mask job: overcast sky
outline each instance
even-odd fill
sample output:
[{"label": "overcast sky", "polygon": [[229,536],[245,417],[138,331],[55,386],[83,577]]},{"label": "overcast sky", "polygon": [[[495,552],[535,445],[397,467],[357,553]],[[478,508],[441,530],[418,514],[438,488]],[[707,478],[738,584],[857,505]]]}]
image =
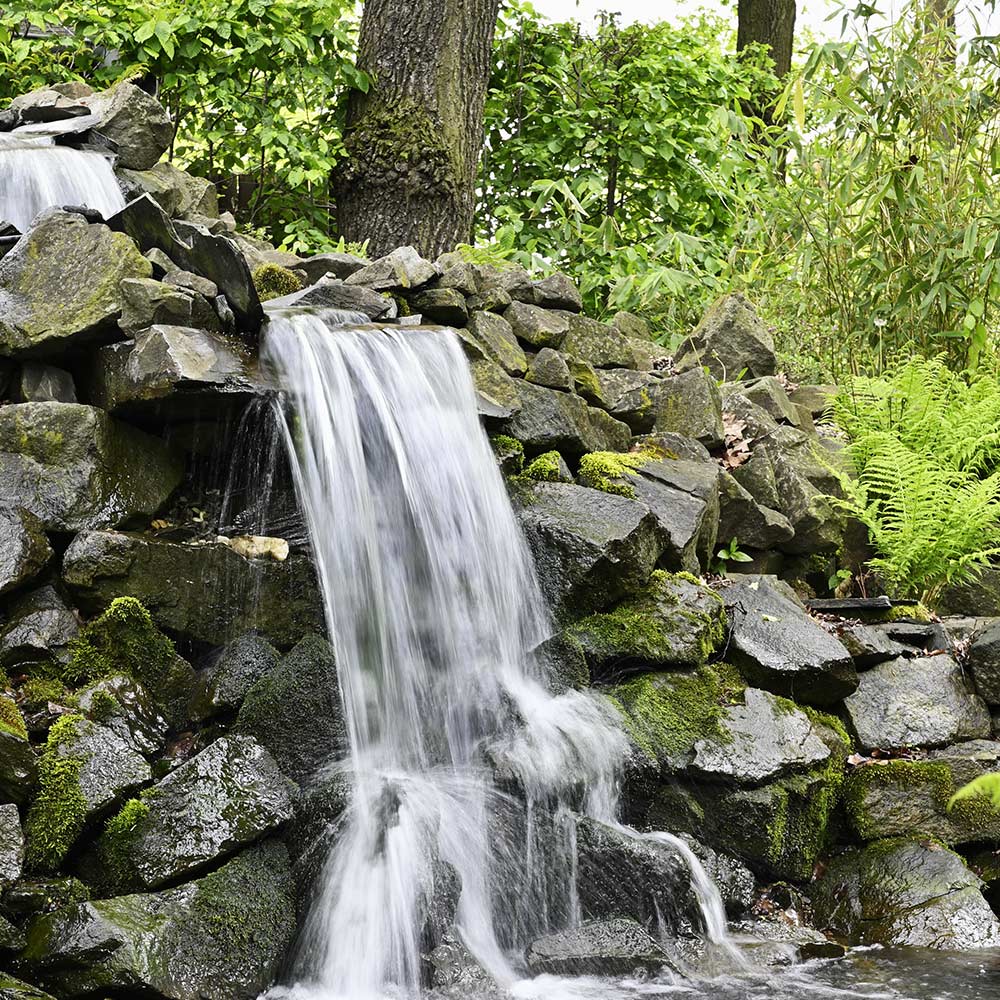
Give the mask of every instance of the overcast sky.
[{"label": "overcast sky", "polygon": [[[602,9],[620,12],[624,20],[672,20],[702,8],[719,12],[727,11],[734,17],[735,0],[728,5],[721,0],[531,0],[537,9],[554,20],[574,18],[590,20]],[[827,16],[840,10],[842,5],[834,0],[807,0],[798,4],[797,26],[809,26],[819,37],[836,38],[840,35],[841,17],[828,21]],[[986,2],[962,2],[960,6],[960,29],[963,35],[971,34],[973,30],[969,10],[978,10],[987,30],[1000,33],[1000,14],[985,16],[981,12],[989,7]],[[877,6],[888,14],[903,5],[897,0],[876,0]]]}]

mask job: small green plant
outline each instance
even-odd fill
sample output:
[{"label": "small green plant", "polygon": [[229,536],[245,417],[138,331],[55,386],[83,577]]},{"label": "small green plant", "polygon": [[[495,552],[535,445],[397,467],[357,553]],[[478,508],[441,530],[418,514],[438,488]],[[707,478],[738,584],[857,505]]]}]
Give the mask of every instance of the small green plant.
[{"label": "small green plant", "polygon": [[746,563],[752,561],[752,556],[739,549],[737,536],[733,536],[727,545],[723,545],[716,554],[716,559],[713,570],[720,576],[726,576],[729,563]]},{"label": "small green plant", "polygon": [[948,803],[949,811],[962,801],[977,798],[987,798],[994,809],[1000,811],[1000,772],[982,775],[960,788],[951,798]]},{"label": "small green plant", "polygon": [[294,293],[302,288],[302,282],[292,271],[279,265],[267,263],[259,266],[252,272],[252,279],[261,301],[265,301]]}]

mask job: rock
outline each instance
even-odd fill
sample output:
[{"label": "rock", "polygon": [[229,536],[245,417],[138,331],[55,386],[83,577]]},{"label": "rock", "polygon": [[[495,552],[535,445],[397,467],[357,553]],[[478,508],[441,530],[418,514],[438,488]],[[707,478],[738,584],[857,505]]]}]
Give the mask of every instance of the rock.
[{"label": "rock", "polygon": [[678,366],[682,368],[706,366],[715,378],[735,380],[745,376],[752,379],[775,375],[777,370],[773,338],[758,317],[753,305],[740,293],[730,293],[717,300],[709,309],[690,338],[683,343],[678,353]]},{"label": "rock", "polygon": [[725,611],[720,597],[690,577],[657,571],[639,596],[627,599],[612,610],[583,618],[568,628],[567,634],[581,646],[593,679],[605,681],[637,669],[664,668],[701,665],[722,642],[725,634]]},{"label": "rock", "polygon": [[166,744],[169,724],[155,700],[141,683],[134,678],[123,674],[114,674],[99,680],[77,693],[77,705],[82,712],[112,732],[138,754],[149,755],[162,751]]},{"label": "rock", "polygon": [[299,291],[268,301],[268,311],[272,313],[282,308],[293,307],[332,308],[365,315],[372,321],[392,319],[397,316],[397,305],[391,298],[369,288],[346,284],[342,279],[326,277]]},{"label": "rock", "polygon": [[121,279],[149,277],[152,267],[128,237],[99,224],[89,224],[79,215],[52,209],[40,215],[31,229],[0,262],[0,355],[37,358],[49,356],[91,343],[112,341],[121,338],[116,322],[124,306],[120,285]]},{"label": "rock", "polygon": [[534,290],[534,303],[542,308],[562,310],[577,313],[581,312],[583,308],[582,298],[578,289],[570,277],[560,272],[556,272],[544,278],[533,282]]},{"label": "rock", "polygon": [[524,351],[517,342],[510,324],[500,316],[493,313],[480,311],[472,314],[465,329],[457,331],[467,355],[473,362],[482,359],[497,363],[509,374],[524,374],[527,370],[527,361]]},{"label": "rock", "polygon": [[477,264],[473,265],[477,278],[480,294],[487,300],[501,297],[497,293],[508,296],[510,300],[525,303],[534,303],[536,295],[534,284],[526,269],[508,261],[498,267]]},{"label": "rock", "polygon": [[348,749],[348,737],[340,697],[333,647],[317,635],[303,638],[280,663],[257,681],[247,693],[237,719],[236,731],[250,734],[269,750],[284,773],[297,782],[304,783],[323,765],[346,756]]},{"label": "rock", "polygon": [[[747,382],[734,383],[734,387],[753,403],[760,407],[779,423],[784,423],[799,428],[803,422],[803,417],[792,402],[780,381],[775,376],[767,376]],[[727,393],[723,387],[723,398]]]},{"label": "rock", "polygon": [[633,358],[632,350],[627,339],[614,328],[598,322],[587,317],[574,315],[569,319],[567,331],[561,345],[563,352],[596,368],[627,368],[631,365]]},{"label": "rock", "polygon": [[52,557],[53,553],[40,521],[28,510],[19,507],[14,509],[0,508],[0,594],[5,594],[22,586],[40,572]]},{"label": "rock", "polygon": [[720,515],[718,537],[727,540],[738,539],[741,546],[759,550],[767,550],[790,541],[794,535],[794,530],[786,517],[777,511],[761,505],[726,471],[720,476]]},{"label": "rock", "polygon": [[625,311],[617,311],[612,318],[611,325],[630,340],[649,341],[653,335],[649,324],[641,317],[633,313]]},{"label": "rock", "polygon": [[719,735],[698,740],[694,746],[694,757],[687,770],[710,780],[730,781],[748,785],[760,784],[793,771],[802,771],[830,759],[830,751],[805,713],[767,692],[748,687],[744,694],[744,704],[726,706],[719,721]]},{"label": "rock", "polygon": [[204,178],[193,175],[168,162],[155,163],[151,169],[143,171],[119,168],[116,172],[126,200],[132,200],[146,193],[150,194],[167,214],[184,218],[192,214],[218,219],[218,198],[215,184]]},{"label": "rock", "polygon": [[858,676],[852,660],[844,646],[791,601],[765,582],[757,583],[739,583],[723,591],[731,632],[728,656],[753,685],[811,704],[830,705],[846,697],[858,687]]},{"label": "rock", "polygon": [[531,383],[549,388],[567,391],[573,391],[573,381],[569,368],[563,355],[551,348],[542,348],[532,359],[527,369],[526,380]]},{"label": "rock", "polygon": [[345,279],[348,285],[360,285],[379,291],[388,291],[401,292],[421,287],[437,277],[437,270],[433,264],[422,258],[413,247],[406,246],[399,248],[354,272]]},{"label": "rock", "polygon": [[88,887],[78,879],[67,876],[51,877],[24,877],[4,894],[4,910],[16,924],[26,925],[39,916],[53,912],[62,907],[85,901],[91,899],[91,893]]},{"label": "rock", "polygon": [[0,893],[18,881],[22,872],[24,856],[24,840],[17,806],[11,803],[0,805]]},{"label": "rock", "polygon": [[955,854],[935,844],[899,839],[878,842],[835,858],[811,894],[817,920],[855,945],[874,945],[933,948],[954,951],[993,948],[1000,946],[1000,922],[990,909],[980,891],[980,882]]},{"label": "rock", "polygon": [[[658,384],[659,380],[649,375],[629,369],[589,369],[593,376],[584,384],[577,383],[577,391],[593,404],[600,407],[617,419],[627,423],[634,433],[643,433],[652,430],[655,416],[651,391],[652,387]],[[579,374],[586,370],[576,366],[575,371]]]},{"label": "rock", "polygon": [[591,407],[575,395],[521,381],[515,386],[521,406],[501,427],[503,432],[521,441],[530,455],[554,450],[569,458],[577,457],[589,451],[626,450],[631,439],[631,432],[627,425],[615,420],[601,410]]},{"label": "rock", "polygon": [[[308,632],[323,628],[324,616],[314,571],[307,557],[293,556],[283,562],[246,559],[224,545],[168,542],[150,537],[111,531],[79,533],[63,556],[63,579],[82,607],[98,611],[120,594],[136,597],[148,608],[157,624],[175,634],[213,645],[227,638],[255,629],[278,647],[289,647]],[[199,581],[192,589],[191,580]]]},{"label": "rock", "polygon": [[6,973],[0,972],[0,1000],[56,1000],[51,995]]},{"label": "rock", "polygon": [[[172,268],[163,277],[164,284],[170,285],[196,293],[212,303],[219,295],[218,288],[215,283],[192,272],[177,268]],[[213,312],[216,312],[216,318],[219,318],[213,304]],[[153,260],[148,253],[146,258]]]},{"label": "rock", "polygon": [[137,891],[154,889],[192,875],[276,830],[292,816],[291,787],[268,751],[247,735],[233,735],[220,738],[173,771],[138,799],[126,804],[118,815],[111,820],[97,842],[97,852],[104,866],[105,877],[117,891]]},{"label": "rock", "polygon": [[428,321],[454,327],[464,326],[469,318],[464,295],[455,289],[437,287],[425,289],[413,297],[411,305],[414,312],[420,314]]},{"label": "rock", "polygon": [[0,506],[22,506],[36,516],[47,530],[69,531],[120,524],[132,518],[155,514],[182,480],[182,465],[163,441],[117,422],[96,407],[52,402],[16,404],[0,408]]},{"label": "rock", "polygon": [[0,693],[0,802],[11,802],[23,805],[28,799],[35,784],[37,768],[34,753],[29,742],[26,726],[19,710],[12,700]]},{"label": "rock", "polygon": [[503,311],[503,318],[511,325],[516,338],[538,348],[559,348],[569,329],[573,313],[557,312],[521,302],[513,302]]},{"label": "rock", "polygon": [[500,365],[485,359],[471,362],[470,367],[477,394],[477,406],[479,415],[490,422],[491,429],[502,428],[505,422],[519,411],[522,405],[518,387],[519,383],[509,376]]},{"label": "rock", "polygon": [[602,920],[614,918],[630,918],[652,935],[677,934],[698,926],[700,919],[699,909],[692,897],[690,868],[677,849],[654,835],[628,835],[625,828],[613,827],[592,819],[581,818],[576,825],[577,870],[576,883],[581,914],[584,920]]},{"label": "rock", "polygon": [[113,731],[78,715],[61,716],[51,729],[39,765],[40,791],[28,814],[26,826],[27,844],[26,857],[28,865],[33,871],[53,871],[58,868],[86,826],[151,779],[151,770],[145,759]]},{"label": "rock", "polygon": [[975,616],[1000,616],[1000,569],[987,566],[975,579],[945,588],[938,602],[938,609],[941,614],[953,614]]},{"label": "rock", "polygon": [[581,645],[571,636],[565,633],[559,633],[541,643],[531,652],[538,669],[538,675],[543,678],[550,690],[557,695],[569,689],[582,690],[590,686],[590,672]]},{"label": "rock", "polygon": [[675,433],[696,439],[709,448],[721,446],[724,439],[721,398],[715,381],[700,367],[688,372],[665,379],[650,388],[654,417],[654,431]]},{"label": "rock", "polygon": [[546,483],[533,486],[530,498],[519,513],[521,524],[534,555],[543,589],[552,606],[560,612],[579,614],[604,607],[647,582],[663,548],[664,540],[654,517],[642,503],[619,496],[568,484]]},{"label": "rock", "polygon": [[982,634],[975,637],[968,648],[966,659],[977,693],[990,705],[995,706],[1000,705],[1000,620],[991,624]]},{"label": "rock", "polygon": [[338,279],[343,280],[363,268],[367,262],[361,258],[347,253],[332,252],[319,254],[296,262],[295,269],[303,271],[306,276],[306,284],[314,284],[329,274]]},{"label": "rock", "polygon": [[706,873],[718,890],[730,920],[738,919],[750,911],[757,896],[757,880],[748,867],[736,858],[713,850],[687,834],[682,838],[702,865]]},{"label": "rock", "polygon": [[869,625],[858,623],[845,623],[836,627],[837,636],[853,658],[856,666],[861,670],[906,654],[905,647],[892,639],[882,631]]},{"label": "rock", "polygon": [[449,933],[426,958],[426,963],[430,968],[430,984],[432,991],[429,995],[438,1000],[464,1000],[469,997],[475,997],[479,1000],[504,1000],[505,992],[479,964],[465,946],[454,933]]},{"label": "rock", "polygon": [[48,123],[86,116],[90,114],[89,107],[78,98],[89,95],[82,94],[78,95],[64,94],[62,87],[53,87],[41,88],[14,98],[8,106],[11,111],[16,113],[17,123]]},{"label": "rock", "polygon": [[814,420],[820,420],[826,417],[838,390],[835,385],[816,385],[800,384],[789,393],[789,399],[793,404],[806,410]]},{"label": "rock", "polygon": [[668,957],[653,938],[633,920],[619,918],[611,920],[588,921],[573,929],[555,933],[533,941],[527,951],[526,960],[532,975],[550,974],[560,976],[594,975],[599,976],[634,976],[638,969],[654,976],[670,964]]},{"label": "rock", "polygon": [[149,278],[122,280],[121,289],[124,302],[119,326],[125,334],[131,336],[156,324],[168,325],[217,331],[220,327],[220,321],[209,300],[191,290]]},{"label": "rock", "polygon": [[935,747],[965,740],[988,738],[991,733],[989,712],[981,699],[972,692],[959,665],[948,655],[936,655],[911,659],[901,657],[881,664],[863,673],[857,691],[845,699],[846,715],[862,749],[899,749],[909,747]]},{"label": "rock", "polygon": [[138,170],[146,170],[154,166],[169,147],[174,135],[174,128],[167,113],[155,98],[131,83],[121,82],[110,90],[95,95],[86,102],[100,118],[91,131],[92,138],[106,141],[117,155],[117,162],[120,167]]},{"label": "rock", "polygon": [[198,688],[193,699],[193,704],[196,717],[203,717],[217,712],[238,709],[253,686],[278,666],[280,654],[271,644],[261,637],[251,632],[237,638],[225,646],[211,665],[200,674]]},{"label": "rock", "polygon": [[133,340],[101,348],[95,352],[86,377],[88,396],[93,403],[109,411],[132,419],[183,420],[220,417],[244,405],[264,388],[254,362],[241,344],[221,334],[183,326],[155,325],[136,334]]},{"label": "rock", "polygon": [[139,995],[160,1000],[252,1000],[275,980],[295,935],[294,889],[285,848],[273,840],[241,853],[218,870],[197,881],[158,893],[132,895],[77,904],[44,917],[31,927],[21,963],[36,978],[64,999],[87,995]]},{"label": "rock", "polygon": [[43,402],[52,401],[72,403],[77,402],[73,378],[70,373],[54,366],[29,361],[22,365],[13,390],[14,399],[19,402]]},{"label": "rock", "polygon": [[1000,840],[1000,812],[994,811],[988,801],[976,798],[960,800],[949,810],[949,800],[959,788],[984,774],[1000,770],[1000,743],[978,739],[931,752],[926,759],[877,761],[856,767],[850,772],[845,790],[845,801],[853,829],[863,841],[901,835],[920,835],[933,837],[949,845]]}]

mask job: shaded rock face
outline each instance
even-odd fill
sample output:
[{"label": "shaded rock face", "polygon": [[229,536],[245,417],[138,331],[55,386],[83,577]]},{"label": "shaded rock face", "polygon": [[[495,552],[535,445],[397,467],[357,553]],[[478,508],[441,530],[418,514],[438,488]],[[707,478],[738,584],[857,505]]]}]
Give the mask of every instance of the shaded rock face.
[{"label": "shaded rock face", "polygon": [[201,1000],[208,995],[219,1000],[251,1000],[274,981],[295,934],[294,890],[285,847],[273,840],[244,852],[204,879],[159,893],[130,895],[67,906],[33,924],[21,962],[30,976],[63,997],[122,992],[171,1000]]},{"label": "shaded rock face", "polygon": [[13,804],[2,804],[0,808],[0,893],[17,882],[22,872],[24,857],[24,840],[17,806]]},{"label": "shaded rock face", "polygon": [[741,293],[731,293],[718,300],[709,310],[690,338],[680,347],[677,364],[682,368],[707,366],[714,377],[722,379],[755,378],[774,375],[777,369],[773,338],[758,316],[754,308]]},{"label": "shaded rock face", "polygon": [[967,660],[977,692],[990,706],[1000,706],[1000,621],[994,623],[981,634],[975,637],[968,649]]},{"label": "shaded rock face", "polygon": [[0,802],[26,803],[31,795],[36,783],[37,767],[35,755],[28,741],[26,733],[13,731],[5,727],[0,727]]},{"label": "shaded rock face", "polygon": [[936,845],[903,839],[882,841],[835,859],[811,896],[818,920],[853,944],[922,947],[950,950],[996,948],[1000,942],[1000,922],[990,909],[980,890],[980,880],[970,872],[958,856]]},{"label": "shaded rock face", "polygon": [[254,633],[249,633],[234,640],[223,648],[213,663],[200,674],[192,702],[191,710],[195,717],[204,717],[222,711],[238,709],[253,686],[276,667],[280,659],[280,654],[269,642]]},{"label": "shaded rock face", "polygon": [[0,354],[21,357],[45,357],[78,345],[119,339],[121,335],[116,324],[124,303],[120,285],[121,279],[150,277],[151,266],[128,237],[99,224],[88,224],[81,216],[53,209],[41,215],[29,233],[0,261]]},{"label": "shaded rock face", "polygon": [[724,439],[721,398],[715,380],[700,367],[665,380],[650,390],[654,414],[654,431],[678,433],[695,439],[710,448],[721,446]]},{"label": "shaded rock face", "polygon": [[638,970],[654,975],[670,965],[668,957],[653,938],[635,921],[623,918],[609,920],[589,921],[576,928],[537,939],[529,946],[526,957],[531,974],[621,976],[630,976]]},{"label": "shaded rock face", "polygon": [[19,508],[15,510],[0,509],[0,595],[16,589],[32,578],[48,563],[53,553],[39,519],[27,509]]}]

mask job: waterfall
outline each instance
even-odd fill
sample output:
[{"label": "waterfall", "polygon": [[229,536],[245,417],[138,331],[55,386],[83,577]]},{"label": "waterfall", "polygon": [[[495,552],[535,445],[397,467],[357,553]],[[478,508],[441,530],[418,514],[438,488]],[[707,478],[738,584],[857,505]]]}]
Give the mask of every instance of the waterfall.
[{"label": "waterfall", "polygon": [[68,205],[89,207],[101,212],[106,218],[123,208],[125,202],[108,157],[96,151],[75,149],[68,146],[55,145],[51,135],[39,133],[34,125],[7,133],[0,132],[0,221],[11,223],[22,233],[27,231],[33,219],[46,208]]},{"label": "waterfall", "polygon": [[291,411],[282,417],[299,498],[306,516],[337,662],[351,749],[352,797],[300,942],[295,975],[302,989],[349,1000],[420,995],[422,954],[432,928],[451,921],[454,893],[461,888],[453,919],[466,947],[499,984],[510,987],[520,975],[510,956],[537,935],[579,919],[575,893],[575,827],[569,809],[610,820],[615,814],[619,771],[628,746],[613,708],[596,692],[551,693],[528,652],[552,632],[535,573],[488,440],[478,421],[473,383],[458,340],[450,330],[414,327],[339,327],[330,316],[291,309],[273,313],[264,332],[262,357],[288,395]]}]

